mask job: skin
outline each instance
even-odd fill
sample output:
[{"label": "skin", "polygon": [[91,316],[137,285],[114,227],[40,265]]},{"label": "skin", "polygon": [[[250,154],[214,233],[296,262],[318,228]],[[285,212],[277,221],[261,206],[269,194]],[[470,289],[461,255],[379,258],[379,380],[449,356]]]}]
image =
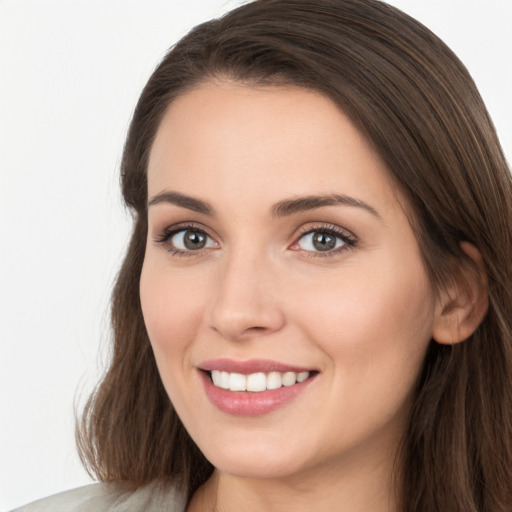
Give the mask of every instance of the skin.
[{"label": "skin", "polygon": [[[185,427],[216,470],[213,477],[194,496],[187,511],[217,509],[224,511],[396,511],[392,480],[396,451],[410,409],[411,395],[428,345],[445,309],[429,285],[418,244],[382,161],[346,116],[330,100],[317,93],[296,87],[255,88],[220,80],[202,85],[173,101],[163,119],[150,154],[148,170],[149,200],[171,190],[209,203],[214,215],[164,201],[148,206],[149,231],[140,289],[144,318],[163,383]],[[198,368],[203,361],[222,357],[238,360],[269,359],[315,370],[319,373],[295,399],[272,412],[254,417],[233,416],[216,408],[205,395]],[[271,214],[276,204],[299,196],[344,194],[369,206],[334,204],[279,216]],[[162,241],[166,228],[190,224],[208,235],[206,248],[175,254],[178,236]],[[328,225],[351,235],[352,247],[337,238],[338,248],[324,253],[315,249],[303,233]]]}]

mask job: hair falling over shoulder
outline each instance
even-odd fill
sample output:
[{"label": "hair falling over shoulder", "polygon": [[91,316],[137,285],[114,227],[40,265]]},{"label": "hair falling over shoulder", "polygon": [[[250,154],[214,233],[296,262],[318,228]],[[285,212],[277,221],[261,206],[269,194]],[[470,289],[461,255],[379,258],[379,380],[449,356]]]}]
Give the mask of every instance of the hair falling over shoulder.
[{"label": "hair falling over shoulder", "polygon": [[169,51],[142,91],[127,137],[121,168],[122,195],[134,214],[133,236],[114,288],[111,311],[114,336],[110,366],[86,405],[76,433],[82,460],[89,471],[102,481],[124,482],[137,487],[151,481],[173,482],[191,494],[214,470],[191,440],[174,411],[161,382],[145,328],[139,300],[139,284],[147,234],[147,190],[146,171],[149,150],[165,110],[174,99],[202,81],[225,77],[247,84],[288,84],[313,89],[327,96],[349,116],[384,160],[399,190],[403,193],[431,282],[439,290],[449,281],[458,265],[471,265],[460,244],[468,241],[480,251],[487,273],[488,313],[472,337],[455,345],[441,345],[432,340],[417,387],[414,403],[397,462],[396,487],[403,511],[428,512],[504,512],[512,509],[512,179],[495,131],[475,84],[458,58],[423,25],[380,0],[256,0],[192,30]]}]

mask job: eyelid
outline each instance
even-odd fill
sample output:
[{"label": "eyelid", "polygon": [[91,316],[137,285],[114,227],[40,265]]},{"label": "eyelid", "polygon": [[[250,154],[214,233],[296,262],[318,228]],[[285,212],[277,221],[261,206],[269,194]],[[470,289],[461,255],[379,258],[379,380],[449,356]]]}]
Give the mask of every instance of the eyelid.
[{"label": "eyelid", "polygon": [[307,250],[299,248],[294,250],[300,251],[309,257],[330,257],[335,256],[352,249],[358,245],[358,239],[354,234],[344,228],[334,224],[324,223],[312,225],[314,223],[309,223],[306,225],[301,227],[298,234],[295,236],[294,240],[289,249],[298,244],[299,241],[307,235],[313,233],[324,233],[332,235],[343,241],[343,245],[341,247],[332,249],[327,251],[317,251]]},{"label": "eyelid", "polygon": [[176,256],[198,256],[217,248],[207,247],[195,250],[183,250],[176,247],[171,244],[170,241],[173,236],[183,231],[195,231],[203,234],[212,240],[218,246],[219,244],[215,236],[210,233],[210,230],[201,224],[195,222],[185,221],[165,227],[157,232],[153,237],[154,244],[166,246],[167,251]]},{"label": "eyelid", "polygon": [[209,235],[208,229],[202,225],[198,223],[191,221],[185,221],[170,225],[166,225],[160,229],[156,229],[153,238],[156,243],[161,243],[177,232],[188,229],[193,230],[201,231]]}]

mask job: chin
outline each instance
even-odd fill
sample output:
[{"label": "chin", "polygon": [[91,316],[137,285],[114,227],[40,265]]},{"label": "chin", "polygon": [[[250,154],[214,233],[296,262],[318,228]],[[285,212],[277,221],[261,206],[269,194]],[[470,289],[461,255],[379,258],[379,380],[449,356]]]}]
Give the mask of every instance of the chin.
[{"label": "chin", "polygon": [[264,440],[262,435],[257,433],[252,436],[247,435],[245,440],[224,439],[205,443],[198,443],[199,448],[216,469],[224,473],[250,479],[276,479],[289,477],[303,470],[307,465],[307,459],[302,442],[295,443],[291,438],[288,448],[284,439],[276,439]]},{"label": "chin", "polygon": [[215,468],[223,473],[228,474],[242,478],[258,480],[261,479],[284,479],[295,475],[301,471],[301,466],[297,460],[285,460],[281,455],[275,459],[271,457],[263,456],[258,457],[242,456],[240,454],[236,457],[219,456],[217,461],[210,459]]}]

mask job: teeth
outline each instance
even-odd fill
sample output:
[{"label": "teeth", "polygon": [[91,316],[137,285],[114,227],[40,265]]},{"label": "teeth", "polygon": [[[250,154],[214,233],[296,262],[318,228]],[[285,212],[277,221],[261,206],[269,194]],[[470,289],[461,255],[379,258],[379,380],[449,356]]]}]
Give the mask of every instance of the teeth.
[{"label": "teeth", "polygon": [[270,372],[267,376],[267,381],[266,385],[267,389],[277,389],[281,387],[282,385],[282,377],[280,373],[278,372]]},{"label": "teeth", "polygon": [[299,382],[299,383],[304,381],[309,377],[309,373],[308,371],[304,371],[297,374],[297,382]]},{"label": "teeth", "polygon": [[265,391],[267,384],[267,379],[265,373],[254,373],[256,374],[251,374],[247,376],[247,390],[252,392]]},{"label": "teeth", "polygon": [[220,375],[220,379],[219,386],[225,389],[229,389],[229,373],[224,371],[220,372],[218,372]]},{"label": "teeth", "polygon": [[245,391],[247,388],[247,377],[244,375],[236,373],[232,373],[230,374],[229,375],[229,389],[232,391]]},{"label": "teeth", "polygon": [[297,375],[295,372],[287,372],[283,375],[282,380],[283,386],[287,386],[288,387],[294,385],[296,381]]},{"label": "teeth", "polygon": [[309,377],[310,372],[306,371],[298,373],[294,372],[271,372],[267,374],[262,372],[246,375],[235,373],[230,373],[225,371],[211,370],[211,377],[214,385],[218,387],[232,391],[242,391],[259,392],[267,390],[277,389],[283,386],[290,386],[304,381]]}]

